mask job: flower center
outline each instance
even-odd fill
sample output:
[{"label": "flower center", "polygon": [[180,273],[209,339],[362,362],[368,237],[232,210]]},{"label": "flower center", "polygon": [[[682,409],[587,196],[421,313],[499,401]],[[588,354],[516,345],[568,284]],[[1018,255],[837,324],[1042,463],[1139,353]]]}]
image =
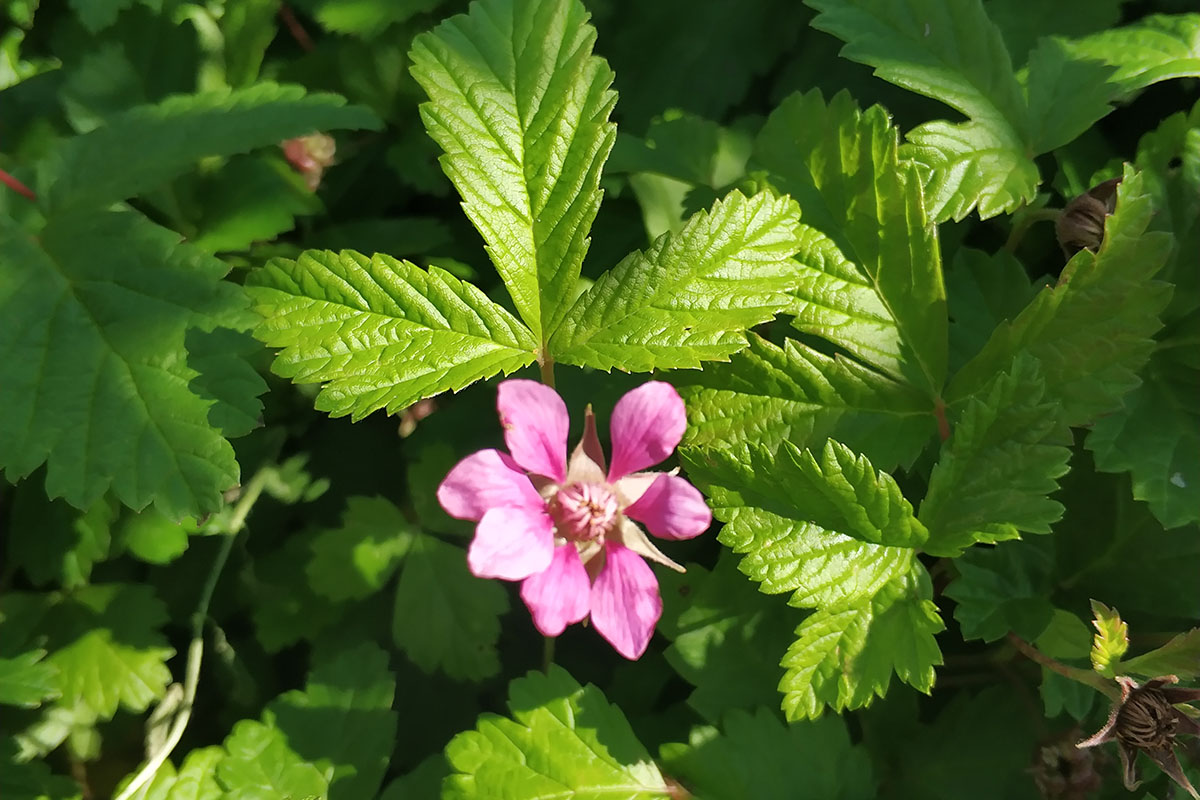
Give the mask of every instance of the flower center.
[{"label": "flower center", "polygon": [[591,541],[601,538],[614,527],[619,513],[619,505],[616,497],[608,485],[591,483],[576,483],[559,489],[550,505],[550,512],[557,525],[559,534],[572,541]]}]

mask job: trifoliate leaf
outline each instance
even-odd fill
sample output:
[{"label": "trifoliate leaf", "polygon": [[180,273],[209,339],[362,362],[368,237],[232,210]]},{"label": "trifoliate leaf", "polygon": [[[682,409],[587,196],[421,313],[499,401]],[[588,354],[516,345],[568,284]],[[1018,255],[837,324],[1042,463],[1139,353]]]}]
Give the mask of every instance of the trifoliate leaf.
[{"label": "trifoliate leaf", "polygon": [[1169,235],[1145,231],[1153,210],[1139,176],[1128,169],[1118,191],[1117,210],[1106,219],[1103,243],[1096,254],[1083,250],[1070,261],[1056,287],[1044,289],[1016,319],[997,328],[983,350],[958,372],[948,388],[945,399],[953,405],[978,392],[1021,351],[1031,354],[1041,362],[1047,391],[1046,400],[1060,404],[1062,420],[1071,425],[1083,424],[1118,407],[1122,396],[1138,384],[1137,374],[1154,348],[1151,337],[1161,324],[1158,318],[1170,298],[1170,287],[1152,279],[1163,263],[1170,248]]},{"label": "trifoliate leaf", "polygon": [[[666,659],[679,675],[695,687],[687,701],[707,721],[717,723],[731,709],[777,704],[776,687],[782,674],[778,659],[794,639],[793,631],[800,616],[778,599],[765,597],[736,569],[737,558],[725,551],[711,573],[694,564],[687,564],[687,574],[667,573],[660,575],[660,591],[664,599],[664,613],[657,629],[673,642],[665,652]],[[675,597],[683,597],[677,604],[683,608],[675,612]]]},{"label": "trifoliate leaf", "polygon": [[[725,523],[718,538],[743,557],[738,569],[760,584],[762,591],[769,594],[794,592],[788,603],[799,608],[857,604],[868,600],[891,581],[908,573],[914,562],[914,550],[908,547],[889,547],[858,540],[843,532],[826,529],[811,521],[806,500],[792,490],[800,479],[799,452],[787,442],[776,452],[750,446],[743,451],[698,449],[681,452],[689,477],[707,494],[715,516]],[[889,509],[901,519],[907,502],[900,498],[889,477],[879,482],[878,506],[872,505],[872,513]]]},{"label": "trifoliate leaf", "polygon": [[320,768],[332,798],[376,797],[395,744],[397,714],[391,710],[396,682],[388,667],[387,655],[373,644],[364,642],[316,665],[309,677],[305,689],[288,692],[270,703],[266,717],[283,735],[288,747],[301,757]]},{"label": "trifoliate leaf", "polygon": [[609,796],[640,800],[670,797],[665,780],[617,707],[610,705],[600,690],[590,684],[582,688],[564,669],[553,665],[547,674],[532,673],[511,683],[508,704],[513,719],[486,714],[480,718],[475,730],[459,734],[446,747],[446,757],[454,772],[443,784],[443,797],[449,800],[503,796],[581,798]]},{"label": "trifoliate leaf", "polygon": [[158,630],[167,620],[166,608],[149,586],[129,584],[99,584],[78,589],[68,597],[57,598],[45,622],[48,638],[46,647],[50,652],[45,663],[58,668],[61,697],[59,704],[67,708],[82,706],[97,718],[110,719],[120,706],[130,711],[142,711],[161,696],[171,680],[171,673],[164,663],[174,653]]},{"label": "trifoliate leaf", "polygon": [[47,196],[54,215],[87,208],[98,209],[155,187],[192,168],[196,161],[207,156],[226,156],[277,143],[296,136],[337,129],[378,128],[381,123],[368,109],[346,105],[343,98],[329,94],[307,94],[303,88],[262,82],[243,89],[171,97],[158,104],[138,107],[110,120],[108,124],[68,141],[47,166],[51,185]]},{"label": "trifoliate leaf", "polygon": [[790,338],[780,348],[751,332],[747,349],[733,356],[729,364],[712,365],[699,372],[679,372],[671,377],[686,401],[690,423],[684,444],[693,447],[713,447],[751,441],[772,449],[786,439],[799,447],[815,447],[832,437],[866,456],[883,470],[910,464],[937,429],[930,400],[912,387],[841,356],[828,356]]},{"label": "trifoliate leaf", "polygon": [[219,800],[227,796],[216,778],[217,769],[227,755],[221,747],[207,747],[190,750],[177,772],[172,762],[168,760],[161,765],[152,779],[131,796],[131,800]]},{"label": "trifoliate leaf", "polygon": [[228,754],[217,766],[217,780],[226,791],[225,797],[241,800],[257,800],[261,798],[322,798],[326,796],[329,781],[316,766],[301,759],[291,747],[286,736],[278,729],[258,721],[244,720],[235,725],[231,734],[225,741],[224,746]]},{"label": "trifoliate leaf", "polygon": [[1090,654],[1093,669],[1105,677],[1112,678],[1119,674],[1125,674],[1126,670],[1120,661],[1129,647],[1128,626],[1117,611],[1093,600],[1091,606],[1094,618],[1092,623],[1096,630]]},{"label": "trifoliate leaf", "polygon": [[402,513],[388,500],[381,498],[350,497],[347,501],[347,507],[340,527],[320,532],[312,542],[312,556],[306,568],[310,584],[316,592],[334,601],[361,599],[381,589],[388,580],[407,551],[414,532]]},{"label": "trifoliate leaf", "polygon": [[1175,78],[1200,76],[1200,13],[1172,15],[1157,14],[1148,16],[1131,25],[1101,32],[1067,43],[1069,51],[1075,58],[1096,60],[1117,67],[1112,79],[1126,94],[1161,81]]},{"label": "trifoliate leaf", "polygon": [[500,632],[499,616],[508,611],[507,595],[497,582],[474,577],[468,570],[464,551],[430,536],[417,534],[411,541],[397,588],[392,628],[394,641],[418,667],[427,672],[439,669],[454,678],[475,680],[495,674],[499,669],[496,641]]},{"label": "trifoliate leaf", "polygon": [[30,650],[13,658],[0,658],[0,704],[36,708],[45,700],[57,698],[60,694],[57,670],[53,665],[41,662],[47,652],[43,650]]},{"label": "trifoliate leaf", "polygon": [[665,743],[660,750],[660,759],[671,776],[680,781],[697,796],[717,800],[739,800],[743,798],[791,798],[795,800],[867,800],[878,796],[870,760],[863,747],[852,745],[844,720],[834,717],[783,726],[774,715],[761,708],[753,716],[737,709],[727,716],[721,733],[714,727],[693,728],[687,744]]},{"label": "trifoliate leaf", "polygon": [[447,390],[456,390],[502,371],[506,374],[533,362],[537,345],[529,330],[477,288],[434,266],[428,271],[379,253],[371,258],[352,252],[306,251],[296,261],[276,259],[251,275],[249,291],[264,319],[254,334],[271,347],[282,348],[272,370],[299,383],[323,383],[315,407],[336,416],[350,414],[355,421],[382,407],[391,414],[422,399]]},{"label": "trifoliate leaf", "polygon": [[956,251],[952,267],[946,275],[949,316],[949,357],[951,370],[956,370],[981,350],[993,331],[1002,321],[1014,319],[1034,297],[1035,292],[1021,263],[1005,250],[992,254],[963,246]]},{"label": "trifoliate leaf", "polygon": [[756,143],[755,161],[770,171],[773,183],[799,200],[807,223],[821,232],[804,230],[797,260],[805,266],[797,295],[795,327],[827,339],[870,365],[933,396],[940,389],[946,373],[947,323],[937,233],[926,218],[920,182],[912,166],[897,159],[897,133],[881,106],[862,112],[847,93],[839,93],[826,105],[819,90],[791,96],[773,112]]},{"label": "trifoliate leaf", "polygon": [[1133,658],[1122,661],[1120,667],[1122,674],[1134,674],[1149,678],[1172,674],[1185,681],[1194,680],[1200,673],[1200,629],[1193,629],[1173,637],[1163,646]]},{"label": "trifoliate leaf", "polygon": [[538,342],[547,341],[571,302],[589,240],[588,231],[600,205],[599,177],[617,132],[608,119],[617,97],[609,88],[614,75],[604,60],[591,55],[596,32],[587,22],[589,14],[578,0],[566,2],[498,0],[447,20],[431,32],[415,38],[411,54],[413,75],[431,99],[420,107],[427,131],[443,150],[442,165],[463,198],[466,213],[481,234],[518,311]]},{"label": "trifoliate leaf", "polygon": [[996,542],[1019,537],[1020,532],[1050,533],[1050,525],[1062,516],[1063,506],[1049,497],[1058,487],[1057,479],[1069,471],[1071,437],[1069,431],[1060,421],[1057,406],[1045,400],[1045,384],[1035,359],[1019,355],[1008,372],[997,375],[984,391],[968,400],[961,413],[952,422],[952,436],[943,444],[939,458],[930,476],[928,489],[918,515],[931,534],[923,549],[933,555],[953,557],[975,542]]},{"label": "trifoliate leaf", "polygon": [[117,516],[113,502],[102,497],[83,513],[62,502],[49,500],[39,487],[27,485],[16,495],[10,522],[13,530],[21,532],[10,537],[7,555],[13,567],[19,565],[34,584],[61,583],[64,587],[73,588],[89,582],[93,566],[109,557],[112,540],[112,524]]},{"label": "trifoliate leaf", "polygon": [[188,388],[197,372],[186,363],[185,332],[190,328],[208,329],[235,321],[246,311],[240,288],[220,280],[229,267],[178,242],[178,236],[130,211],[96,211],[54,217],[36,237],[9,225],[0,227],[0,264],[13,279],[0,292],[0,394],[0,465],[13,480],[47,463],[46,492],[84,509],[110,489],[121,502],[138,509],[153,501],[160,511],[175,519],[220,507],[222,492],[238,482],[238,468],[232,448],[208,419],[212,404]]},{"label": "trifoliate leaf", "polygon": [[886,695],[893,671],[902,681],[927,694],[934,682],[934,666],[943,663],[934,635],[945,627],[931,599],[933,591],[923,567],[917,566],[907,575],[893,580],[870,598],[852,604],[820,607],[796,629],[797,638],[781,661],[786,673],[778,688],[784,693],[783,709],[788,720],[820,718],[827,705],[836,712],[868,706],[875,697]]},{"label": "trifoliate leaf", "polygon": [[1107,472],[1131,472],[1133,497],[1149,504],[1151,510],[1165,527],[1175,527],[1200,520],[1200,409],[1193,400],[1200,394],[1200,364],[1187,363],[1186,353],[1200,347],[1200,314],[1194,313],[1158,343],[1158,348],[1141,374],[1142,384],[1124,397],[1122,408],[1095,421],[1085,444],[1094,453],[1097,469]]},{"label": "trifoliate leaf", "polygon": [[724,360],[747,345],[744,330],[770,319],[789,306],[788,294],[799,282],[799,267],[791,258],[801,245],[797,237],[799,210],[794,200],[764,192],[748,198],[735,190],[704,212],[694,215],[678,234],[662,234],[648,250],[632,253],[602,277],[572,305],[550,343],[550,354],[558,361],[607,371],[615,367],[631,372],[698,367],[703,360]]},{"label": "trifoliate leaf", "polygon": [[972,548],[954,562],[959,576],[945,588],[944,594],[958,603],[953,615],[960,625],[963,638],[993,641],[1002,638],[1011,631],[1028,640],[1036,639],[1051,621],[1054,609],[1048,598],[1052,585],[1050,577],[1055,565],[1049,543],[1043,541],[1013,541],[1000,544],[992,548]]}]

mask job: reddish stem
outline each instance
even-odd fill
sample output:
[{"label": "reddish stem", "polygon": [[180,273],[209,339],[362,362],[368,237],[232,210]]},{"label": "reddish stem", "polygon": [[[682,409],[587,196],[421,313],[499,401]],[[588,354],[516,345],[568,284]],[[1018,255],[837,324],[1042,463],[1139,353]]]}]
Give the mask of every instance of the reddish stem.
[{"label": "reddish stem", "polygon": [[0,168],[0,182],[2,182],[10,188],[32,201],[36,202],[37,198],[33,191],[7,172]]},{"label": "reddish stem", "polygon": [[288,5],[282,3],[278,13],[291,35],[302,49],[307,52],[313,51],[315,46],[311,38]]},{"label": "reddish stem", "polygon": [[945,411],[945,405],[943,399],[939,397],[935,399],[935,407],[934,411],[938,426],[938,430],[941,441],[946,441],[950,436],[950,428]]}]

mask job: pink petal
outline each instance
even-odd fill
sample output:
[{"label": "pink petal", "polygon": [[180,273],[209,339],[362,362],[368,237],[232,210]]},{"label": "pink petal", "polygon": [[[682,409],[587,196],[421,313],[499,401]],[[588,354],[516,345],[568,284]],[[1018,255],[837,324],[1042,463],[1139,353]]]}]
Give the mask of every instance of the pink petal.
[{"label": "pink petal", "polygon": [[565,403],[554,389],[532,380],[515,379],[502,382],[498,387],[497,404],[507,446],[515,461],[529,472],[547,477],[561,484],[565,481],[567,442],[569,419]]},{"label": "pink petal", "polygon": [[662,611],[662,603],[656,579],[650,567],[638,555],[627,548],[611,543],[605,543],[606,562],[592,587],[591,598],[591,620],[597,631],[623,656],[635,661],[644,653]]},{"label": "pink petal", "polygon": [[711,525],[712,515],[700,492],[686,480],[675,475],[663,473],[657,478],[635,503],[625,509],[625,515],[643,523],[652,534],[664,538],[677,540],[690,539],[704,532]]},{"label": "pink petal", "polygon": [[478,577],[511,580],[521,580],[544,570],[551,564],[554,552],[554,526],[550,517],[542,510],[512,507],[498,507],[485,512],[476,529],[476,534],[468,550],[468,564],[472,573]]},{"label": "pink petal", "polygon": [[525,579],[522,584],[520,594],[530,611],[537,629],[545,636],[559,636],[567,626],[585,618],[589,610],[590,581],[574,544],[565,544],[557,547],[548,568]]},{"label": "pink petal", "polygon": [[487,449],[469,455],[453,467],[438,487],[437,498],[443,509],[451,516],[462,519],[480,520],[489,509],[500,507],[516,507],[532,509],[544,509],[544,502],[525,473],[510,456],[494,449]]},{"label": "pink petal", "polygon": [[617,402],[611,417],[610,425],[613,453],[608,475],[610,483],[630,473],[659,463],[668,457],[680,441],[686,428],[686,417],[684,403],[672,385],[653,380],[627,393]]}]

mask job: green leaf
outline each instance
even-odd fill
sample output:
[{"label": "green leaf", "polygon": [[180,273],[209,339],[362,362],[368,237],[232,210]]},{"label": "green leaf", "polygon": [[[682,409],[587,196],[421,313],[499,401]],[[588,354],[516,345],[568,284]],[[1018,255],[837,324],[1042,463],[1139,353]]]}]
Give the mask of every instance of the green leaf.
[{"label": "green leaf", "polygon": [[227,437],[234,438],[246,435],[262,425],[262,404],[258,397],[267,391],[267,384],[251,364],[262,351],[262,346],[247,333],[222,326],[211,331],[189,330],[184,341],[188,351],[188,365],[199,373],[189,384],[189,388],[201,397],[215,401],[209,412],[209,422]]},{"label": "green leaf", "polygon": [[349,497],[340,527],[321,532],[311,543],[312,554],[306,569],[310,584],[317,593],[337,602],[368,597],[384,586],[406,553],[415,533],[402,513],[389,501],[383,498]]},{"label": "green leaf", "polygon": [[1069,471],[1071,434],[1059,420],[1058,408],[1045,398],[1045,384],[1037,361],[1021,354],[1007,372],[997,375],[984,391],[970,398],[953,424],[951,437],[942,445],[938,463],[934,466],[918,518],[930,529],[929,541],[922,548],[931,555],[955,557],[975,542],[996,542],[1019,537],[1020,532],[1047,533],[1064,512],[1061,504],[1048,498],[1058,487],[1057,479]]},{"label": "green leaf", "polygon": [[277,18],[282,0],[246,0],[224,6],[219,22],[224,43],[225,79],[230,86],[237,87],[252,83],[259,75],[265,52],[277,34]]},{"label": "green leaf", "polygon": [[994,330],[1002,321],[1014,319],[1033,298],[1035,293],[1023,266],[1015,257],[1003,250],[992,255],[969,247],[960,247],[955,254],[952,268],[946,276],[949,317],[949,356],[951,369],[955,371],[981,350]]},{"label": "green leaf", "polygon": [[717,724],[729,710],[777,703],[776,687],[782,674],[778,659],[792,641],[798,615],[779,600],[764,596],[736,570],[737,557],[725,550],[711,573],[696,564],[688,563],[686,576],[668,572],[660,576],[660,592],[664,601],[664,613],[657,629],[673,642],[664,653],[667,661],[678,674],[695,687],[687,701],[705,720]]},{"label": "green leaf", "polygon": [[68,597],[58,598],[45,623],[49,636],[46,648],[51,652],[45,662],[59,671],[60,705],[67,708],[82,706],[95,718],[110,719],[120,707],[136,712],[144,711],[151,702],[161,697],[172,677],[165,663],[174,653],[158,630],[167,620],[166,608],[149,586],[129,584],[104,584],[81,588]]},{"label": "green leaf", "polygon": [[1126,94],[1164,80],[1200,76],[1200,13],[1171,15],[1157,14],[1148,16],[1131,25],[1100,32],[1066,44],[1074,57],[1098,60],[1116,67],[1116,72],[1112,79]]},{"label": "green leaf", "polygon": [[23,762],[16,760],[18,756],[15,744],[12,739],[0,739],[0,764],[4,764],[4,769],[0,770],[0,795],[7,800],[82,800],[82,787],[69,777],[52,774],[50,768],[41,760]]},{"label": "green leaf", "polygon": [[790,259],[800,246],[797,234],[799,210],[794,201],[764,192],[748,198],[735,190],[704,212],[694,215],[678,234],[662,234],[648,250],[633,252],[603,276],[571,306],[549,345],[551,355],[560,362],[601,369],[640,372],[654,369],[695,368],[704,360],[724,360],[747,345],[744,330],[774,317],[789,306],[788,294],[800,280],[796,263]]},{"label": "green leaf", "polygon": [[1194,401],[1200,391],[1200,364],[1186,362],[1189,349],[1194,353],[1200,341],[1200,314],[1193,313],[1181,328],[1159,342],[1158,348],[1141,375],[1143,383],[1124,397],[1123,407],[1095,421],[1085,445],[1094,453],[1097,469],[1107,472],[1131,472],[1133,497],[1149,504],[1151,510],[1165,527],[1175,527],[1200,520],[1200,411]]},{"label": "green leaf", "polygon": [[281,731],[267,724],[250,720],[244,720],[235,725],[232,733],[225,741],[224,746],[228,754],[217,766],[217,779],[227,792],[224,796],[237,800],[256,800],[262,798],[322,798],[326,796],[328,780],[317,767],[302,760],[289,745],[287,738]]},{"label": "green leaf", "polygon": [[688,744],[663,744],[659,758],[672,777],[682,780],[698,796],[715,800],[738,800],[742,798],[791,798],[795,800],[867,800],[877,797],[871,762],[864,749],[852,744],[844,722],[836,717],[826,717],[816,721],[785,726],[763,708],[753,715],[737,709],[728,715],[721,734],[713,727],[692,728]]},{"label": "green leaf", "polygon": [[1030,3],[1026,0],[986,0],[985,7],[989,17],[1001,31],[1014,64],[1023,64],[1028,54],[1043,37],[1052,36],[1076,37],[1115,26],[1121,19],[1121,5],[1127,0],[1060,0],[1054,3]]},{"label": "green leaf", "polygon": [[283,735],[288,747],[301,757],[317,766],[329,784],[329,795],[332,799],[374,797],[378,792],[395,744],[398,715],[391,710],[396,682],[388,667],[387,654],[373,644],[364,642],[315,665],[304,690],[287,692],[268,705],[267,721],[274,715],[273,724]]},{"label": "green leaf", "polygon": [[1118,191],[1117,210],[1106,218],[1104,240],[1098,252],[1082,251],[1069,262],[1057,286],[1044,289],[1012,322],[999,326],[981,352],[958,372],[946,392],[947,403],[956,404],[977,393],[1021,351],[1041,361],[1047,391],[1046,400],[1060,404],[1063,422],[1079,426],[1118,407],[1124,394],[1138,385],[1137,374],[1153,350],[1152,336],[1161,324],[1158,318],[1170,298],[1170,285],[1153,280],[1171,247],[1168,234],[1146,231],[1153,208],[1139,176],[1128,169]]},{"label": "green leaf", "polygon": [[1055,608],[1048,625],[1033,642],[1039,650],[1050,657],[1062,660],[1075,660],[1089,657],[1093,641],[1093,635],[1090,629],[1077,615],[1059,608]]},{"label": "green leaf", "polygon": [[500,633],[499,616],[508,611],[507,595],[498,583],[474,577],[468,570],[464,551],[430,536],[417,534],[412,539],[397,588],[392,628],[394,641],[417,666],[427,673],[439,668],[452,678],[475,680],[493,675],[500,669],[495,643]]},{"label": "green leaf", "polygon": [[1149,678],[1172,674],[1185,681],[1194,680],[1200,673],[1200,627],[1177,635],[1160,647],[1138,656],[1121,662],[1120,667],[1122,674],[1134,674]]},{"label": "green leaf", "polygon": [[498,0],[452,18],[412,42],[412,74],[431,99],[420,107],[426,129],[443,150],[442,165],[463,198],[466,213],[479,231],[520,315],[540,343],[549,339],[569,305],[589,243],[588,231],[600,205],[599,174],[616,137],[615,126],[607,121],[617,97],[609,88],[614,75],[604,60],[591,55],[595,34],[582,3],[539,0]]},{"label": "green leaf", "polygon": [[340,619],[345,609],[315,591],[306,573],[296,566],[308,562],[312,555],[311,544],[319,532],[310,531],[297,536],[293,535],[271,553],[257,556],[247,576],[250,590],[246,599],[259,643],[269,652],[276,652],[301,640],[311,641]]},{"label": "green leaf", "polygon": [[789,97],[773,112],[756,143],[755,162],[768,169],[776,186],[798,199],[808,223],[821,232],[804,230],[797,260],[806,267],[796,294],[795,326],[803,332],[822,336],[871,366],[932,396],[940,390],[946,374],[947,332],[944,291],[936,232],[925,215],[921,186],[914,167],[897,159],[897,133],[881,106],[862,112],[847,93],[839,93],[826,105],[819,91]]},{"label": "green leaf", "polygon": [[195,234],[189,237],[193,244],[210,252],[247,250],[256,242],[269,241],[295,228],[297,215],[314,215],[324,209],[321,202],[305,183],[303,178],[279,155],[234,156],[219,169],[203,175],[197,182],[195,201],[199,208]]},{"label": "green leaf", "polygon": [[912,387],[841,356],[829,356],[790,338],[780,348],[751,332],[747,349],[733,356],[729,364],[710,365],[700,372],[678,372],[671,377],[686,402],[689,419],[685,447],[714,447],[752,441],[772,450],[786,440],[800,447],[816,447],[829,437],[839,440],[883,469],[910,464],[936,430],[930,400]]},{"label": "green leaf", "polygon": [[196,530],[195,522],[189,520],[179,524],[150,509],[137,514],[127,514],[115,530],[115,548],[119,552],[124,549],[140,560],[152,564],[168,564],[187,551],[190,533]]},{"label": "green leaf", "polygon": [[57,698],[60,694],[58,687],[58,672],[52,664],[41,662],[47,652],[43,650],[30,650],[13,658],[0,658],[0,703],[28,708],[35,708],[41,705],[43,701]]},{"label": "green leaf", "polygon": [[[738,568],[769,594],[794,592],[788,603],[801,608],[852,605],[867,600],[894,579],[907,574],[915,563],[914,551],[907,547],[889,547],[857,540],[846,533],[828,530],[810,521],[807,501],[792,491],[800,470],[797,450],[786,443],[775,453],[751,446],[738,454],[730,450],[685,450],[681,455],[689,476],[706,493],[715,516],[726,523],[719,534],[720,541],[744,557]],[[882,491],[878,497],[887,499],[887,507],[896,512],[891,491]]]},{"label": "green leaf", "polygon": [[220,800],[226,796],[216,778],[216,773],[221,763],[227,756],[221,747],[207,747],[190,750],[177,772],[172,762],[168,760],[161,765],[151,780],[131,796],[131,800]]},{"label": "green leaf", "polygon": [[109,489],[124,504],[140,509],[151,502],[173,519],[220,507],[222,492],[238,482],[238,468],[232,448],[208,420],[212,403],[189,390],[188,382],[198,374],[186,363],[185,332],[237,323],[246,305],[239,287],[219,281],[229,267],[178,242],[178,236],[131,212],[102,211],[55,216],[36,237],[0,223],[0,266],[11,279],[0,283],[0,384],[0,406],[8,410],[0,420],[0,462],[11,481],[47,463],[46,492],[85,509]]},{"label": "green leaf", "polygon": [[1002,638],[1012,631],[1027,640],[1036,640],[1051,622],[1055,610],[1047,597],[1053,586],[1050,577],[1054,567],[1053,555],[1049,552],[1050,544],[1043,542],[1015,541],[1003,543],[993,548],[973,548],[954,561],[959,576],[945,588],[944,594],[958,603],[954,613],[965,639],[980,639],[991,642]]},{"label": "green leaf", "polygon": [[244,89],[175,96],[154,105],[138,107],[111,119],[108,124],[68,141],[46,167],[52,184],[47,193],[50,206],[55,215],[88,208],[98,209],[156,187],[192,168],[196,161],[207,156],[227,156],[278,143],[292,137],[336,129],[377,129],[381,123],[370,111],[359,107],[346,107],[343,98],[328,94],[307,94],[303,88],[263,82]]},{"label": "green leaf", "polygon": [[1105,677],[1112,678],[1119,674],[1124,674],[1126,670],[1120,661],[1128,648],[1128,626],[1117,611],[1093,600],[1091,606],[1094,617],[1093,624],[1096,630],[1090,654],[1093,669]]},{"label": "green leaf", "polygon": [[784,693],[783,708],[788,720],[819,718],[827,705],[836,712],[868,706],[875,696],[885,697],[893,673],[918,690],[929,693],[934,681],[934,666],[943,663],[934,635],[945,627],[932,601],[932,589],[923,567],[915,566],[909,574],[893,580],[868,599],[818,609],[795,630],[798,637],[781,660],[786,672],[778,688]]},{"label": "green leaf", "polygon": [[403,22],[418,14],[430,12],[439,6],[443,0],[349,0],[319,0],[315,5],[315,15],[318,22],[327,30],[342,34],[371,37],[383,32],[391,25]]},{"label": "green leaf", "polygon": [[487,714],[480,717],[475,730],[458,734],[446,747],[446,757],[455,773],[445,780],[442,796],[448,800],[490,797],[592,797],[611,796],[637,800],[669,797],[667,784],[618,708],[609,704],[600,690],[590,684],[582,688],[561,668],[553,665],[547,674],[531,673],[510,683],[508,705],[513,719]]},{"label": "green leaf", "polygon": [[1114,69],[1094,60],[1086,60],[1073,56],[1068,44],[1059,39],[1047,37],[1042,39],[1030,55],[1025,80],[1027,90],[1030,122],[1030,147],[1034,153],[1047,153],[1071,142],[1112,110],[1110,103],[1119,92],[1111,81]]},{"label": "green leaf", "polygon": [[93,566],[109,558],[112,541],[112,526],[116,516],[114,504],[103,497],[84,512],[72,508],[65,503],[50,500],[40,488],[27,484],[17,495],[12,507],[11,526],[16,533],[10,537],[7,554],[13,566],[20,565],[30,580],[37,585],[60,583],[69,589],[89,583]]},{"label": "green leaf", "polygon": [[382,407],[393,413],[437,392],[456,390],[502,371],[507,374],[534,361],[537,344],[530,332],[515,318],[473,286],[436,267],[425,270],[382,254],[368,258],[352,251],[332,252],[306,251],[296,261],[276,259],[251,275],[249,291],[263,320],[254,334],[271,347],[282,348],[272,370],[299,383],[323,382],[315,407],[336,416],[350,414],[355,421]]}]

